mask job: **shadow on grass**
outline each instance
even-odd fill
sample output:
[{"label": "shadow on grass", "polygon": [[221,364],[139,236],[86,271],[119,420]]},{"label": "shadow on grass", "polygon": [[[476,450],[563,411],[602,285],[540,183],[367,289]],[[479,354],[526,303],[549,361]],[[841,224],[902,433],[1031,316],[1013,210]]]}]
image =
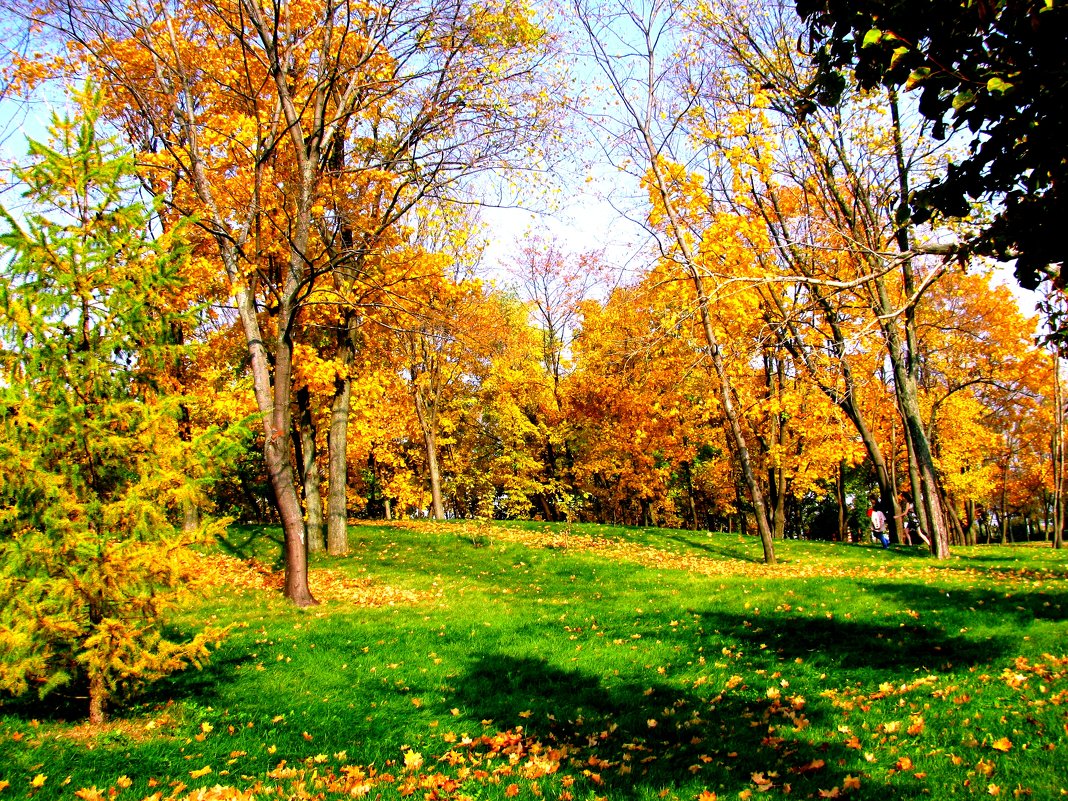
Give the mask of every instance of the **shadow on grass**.
[{"label": "shadow on grass", "polygon": [[1068,587],[1056,590],[1044,588],[1040,592],[1021,587],[1021,591],[1006,593],[1004,589],[964,589],[916,584],[885,583],[869,585],[872,591],[920,613],[950,612],[963,616],[978,614],[986,618],[1001,618],[1001,625],[1017,627],[1035,620],[1058,622],[1068,620]]},{"label": "shadow on grass", "polygon": [[744,686],[736,694],[718,695],[710,687],[705,695],[660,684],[612,683],[610,678],[558,667],[544,659],[487,653],[474,661],[458,680],[456,698],[472,715],[493,719],[497,728],[507,728],[507,721],[518,721],[524,734],[548,748],[565,752],[567,773],[580,773],[592,793],[611,798],[651,797],[658,789],[681,783],[690,774],[696,784],[730,796],[753,785],[752,774],[777,775],[775,784],[791,783],[801,794],[840,784],[847,772],[844,766],[853,757],[842,744],[808,742],[803,733],[806,721],[794,728],[801,716],[820,718],[824,713],[817,709],[794,710],[787,702],[773,702],[761,697],[747,698]]},{"label": "shadow on grass", "polygon": [[898,618],[884,625],[873,623],[838,619],[787,617],[768,615],[750,618],[722,613],[701,614],[703,624],[743,643],[750,657],[763,651],[771,652],[781,661],[801,660],[829,671],[875,671],[887,678],[913,676],[917,671],[954,669],[963,670],[976,665],[985,665],[1007,654],[1015,644],[1015,640],[1008,638],[973,639],[932,626],[904,623]]},{"label": "shadow on grass", "polygon": [[224,534],[217,534],[216,540],[220,549],[225,553],[244,560],[252,558],[273,561],[273,567],[280,570],[283,565],[284,551],[284,540],[281,529],[276,527],[244,525],[231,525]]},{"label": "shadow on grass", "polygon": [[746,552],[747,544],[739,544],[736,548],[725,547],[721,545],[713,545],[706,541],[702,541],[699,533],[696,532],[689,536],[674,534],[661,533],[660,537],[665,540],[677,543],[695,551],[701,551],[727,560],[751,563],[763,563],[763,557]]}]

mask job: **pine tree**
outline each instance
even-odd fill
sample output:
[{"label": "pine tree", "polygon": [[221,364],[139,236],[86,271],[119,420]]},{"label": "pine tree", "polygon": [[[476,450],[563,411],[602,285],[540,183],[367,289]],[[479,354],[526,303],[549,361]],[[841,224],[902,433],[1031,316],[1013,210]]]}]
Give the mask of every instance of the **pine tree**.
[{"label": "pine tree", "polygon": [[176,301],[184,252],[180,231],[152,236],[153,206],[138,200],[134,158],[96,131],[104,98],[89,86],[77,96],[82,110],[76,119],[53,117],[50,144],[30,142],[30,166],[15,171],[27,204],[20,217],[0,209],[2,263],[0,267],[0,689],[19,695],[32,689],[41,696],[65,686],[88,692],[90,721],[102,723],[107,702],[119,692],[204,660],[214,632],[204,631],[183,642],[170,639],[161,627],[165,613],[187,595],[196,557],[188,546],[209,533],[209,523],[189,532],[179,526],[181,499],[190,497],[191,468],[206,452],[204,443],[184,442],[178,431],[178,399],[168,378],[179,352],[172,335],[183,314]]}]

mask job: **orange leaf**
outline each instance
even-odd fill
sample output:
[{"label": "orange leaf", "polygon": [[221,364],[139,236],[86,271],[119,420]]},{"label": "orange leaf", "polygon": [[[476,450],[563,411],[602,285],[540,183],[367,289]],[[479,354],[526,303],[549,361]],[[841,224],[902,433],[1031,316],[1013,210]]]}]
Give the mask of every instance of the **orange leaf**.
[{"label": "orange leaf", "polygon": [[505,793],[506,797],[511,798],[517,796],[519,793],[519,787],[516,783],[512,783],[506,788]]},{"label": "orange leaf", "polygon": [[991,747],[996,750],[1004,752],[1007,752],[1012,749],[1013,745],[1011,741],[1006,737],[1002,737],[992,743]]}]

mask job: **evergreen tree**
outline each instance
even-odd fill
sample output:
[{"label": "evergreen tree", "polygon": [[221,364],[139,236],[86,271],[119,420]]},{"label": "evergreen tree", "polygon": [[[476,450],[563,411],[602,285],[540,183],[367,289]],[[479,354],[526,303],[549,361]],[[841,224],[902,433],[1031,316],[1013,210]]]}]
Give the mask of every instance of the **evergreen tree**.
[{"label": "evergreen tree", "polygon": [[210,451],[203,443],[183,441],[178,430],[178,399],[169,377],[179,352],[173,333],[184,317],[177,300],[184,252],[179,231],[152,237],[152,206],[138,200],[134,159],[96,131],[104,99],[88,87],[77,96],[83,109],[77,119],[53,117],[50,144],[30,142],[31,165],[14,173],[28,203],[20,218],[2,209],[0,284],[0,688],[17,695],[32,689],[42,696],[65,685],[88,691],[90,721],[102,722],[107,701],[120,691],[205,659],[212,632],[201,632],[187,641],[173,641],[162,630],[163,615],[187,594],[197,558],[188,545],[209,533],[210,524],[191,531],[179,526],[181,501],[190,497],[197,461]]}]

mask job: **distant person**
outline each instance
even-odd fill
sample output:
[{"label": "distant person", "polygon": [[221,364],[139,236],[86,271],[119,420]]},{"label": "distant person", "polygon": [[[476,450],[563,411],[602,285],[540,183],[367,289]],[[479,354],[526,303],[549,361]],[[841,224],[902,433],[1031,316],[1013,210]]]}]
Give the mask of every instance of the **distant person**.
[{"label": "distant person", "polygon": [[911,534],[913,530],[913,520],[915,517],[915,509],[907,492],[902,492],[900,496],[900,503],[901,513],[897,518],[899,522],[898,529],[902,544],[912,546]]},{"label": "distant person", "polygon": [[886,515],[877,504],[872,510],[870,515],[871,529],[873,540],[879,541],[884,549],[889,548],[889,536],[886,527]]}]

